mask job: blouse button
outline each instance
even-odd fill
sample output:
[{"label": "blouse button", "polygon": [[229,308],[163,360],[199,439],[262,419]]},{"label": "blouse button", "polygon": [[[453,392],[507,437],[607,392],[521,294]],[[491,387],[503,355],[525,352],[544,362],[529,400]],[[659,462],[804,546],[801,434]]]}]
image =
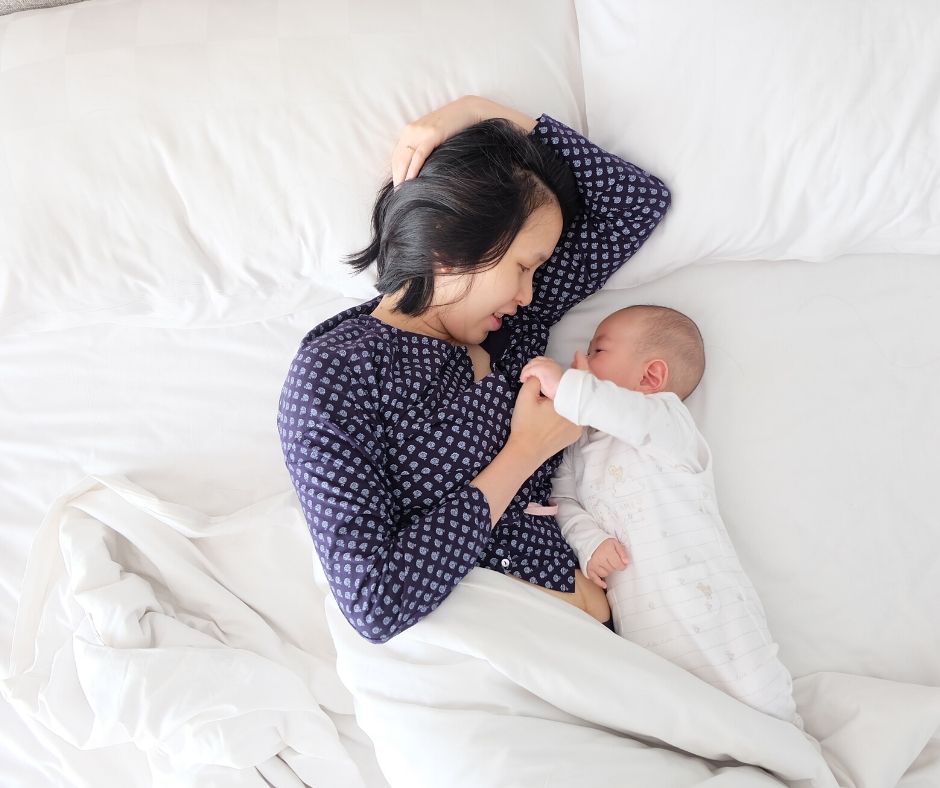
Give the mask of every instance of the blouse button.
[{"label": "blouse button", "polygon": [[507,558],[503,558],[500,563],[501,563],[501,565],[504,569],[508,569],[510,566],[511,561]]}]

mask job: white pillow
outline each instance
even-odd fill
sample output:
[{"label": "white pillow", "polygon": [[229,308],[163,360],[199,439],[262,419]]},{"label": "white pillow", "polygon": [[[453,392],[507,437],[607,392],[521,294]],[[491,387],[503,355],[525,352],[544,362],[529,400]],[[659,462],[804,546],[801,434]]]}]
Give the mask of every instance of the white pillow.
[{"label": "white pillow", "polygon": [[580,69],[575,13],[570,2],[476,0],[459,3],[361,2],[158,0],[111,0],[5,17],[0,27],[0,335],[102,322],[148,325],[216,325],[262,319],[291,312],[322,299],[324,289],[359,298],[374,293],[369,276],[352,281],[339,259],[367,243],[372,200],[389,171],[390,153],[403,124],[465,93],[482,94],[535,115],[546,112],[583,129]]},{"label": "white pillow", "polygon": [[823,260],[848,253],[940,253],[940,17],[935,0],[822,0],[796,3],[791,0],[655,0],[577,0],[589,136],[595,141],[658,174],[673,191],[672,209],[644,249],[614,278],[613,285],[629,286],[705,258]]}]

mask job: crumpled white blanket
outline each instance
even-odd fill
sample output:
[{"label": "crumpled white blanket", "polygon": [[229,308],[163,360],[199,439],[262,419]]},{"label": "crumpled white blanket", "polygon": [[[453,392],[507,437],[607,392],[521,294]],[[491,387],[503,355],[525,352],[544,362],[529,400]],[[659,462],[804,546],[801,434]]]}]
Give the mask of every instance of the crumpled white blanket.
[{"label": "crumpled white blanket", "polygon": [[917,788],[940,785],[940,689],[823,672],[796,680],[796,698],[808,733],[747,707],[670,663],[613,634],[583,613],[525,585],[487,570],[475,569],[433,614],[383,646],[365,642],[349,627],[324,589],[292,491],[223,517],[211,517],[158,499],[122,477],[92,477],[57,501],[39,531],[27,569],[14,638],[10,675],[0,686],[17,708],[81,749],[131,741],[146,753],[155,785],[340,787],[373,786],[549,786],[626,785]]},{"label": "crumpled white blanket", "polygon": [[328,619],[337,646],[339,675],[355,696],[358,722],[374,741],[379,762],[392,786],[540,786],[761,786],[876,788],[940,786],[940,689],[835,673],[819,673],[795,680],[796,699],[809,736],[791,724],[756,711],[651,652],[617,636],[575,608],[497,573],[476,568],[434,613],[382,646],[365,642],[350,627],[331,598],[327,600]]},{"label": "crumpled white blanket", "polygon": [[84,750],[131,741],[147,754],[154,784],[208,786],[363,786],[367,783],[351,752],[369,766],[369,740],[356,741],[351,698],[336,676],[334,651],[324,622],[323,591],[315,582],[311,542],[292,491],[263,500],[230,516],[214,517],[159,500],[123,477],[91,477],[59,499],[45,518],[31,550],[17,615],[9,675],[1,684],[4,696],[23,714],[34,717],[68,742]]}]

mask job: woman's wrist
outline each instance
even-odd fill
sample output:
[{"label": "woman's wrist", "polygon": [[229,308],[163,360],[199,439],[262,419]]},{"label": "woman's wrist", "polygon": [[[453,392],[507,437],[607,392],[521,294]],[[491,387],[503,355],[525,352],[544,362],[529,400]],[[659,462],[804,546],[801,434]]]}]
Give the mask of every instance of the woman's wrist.
[{"label": "woman's wrist", "polygon": [[511,433],[500,454],[505,453],[518,465],[529,470],[526,478],[537,470],[547,459],[536,445]]},{"label": "woman's wrist", "polygon": [[511,437],[488,466],[479,473],[470,483],[484,493],[490,510],[491,523],[494,527],[520,488],[544,461],[539,453],[523,442]]}]

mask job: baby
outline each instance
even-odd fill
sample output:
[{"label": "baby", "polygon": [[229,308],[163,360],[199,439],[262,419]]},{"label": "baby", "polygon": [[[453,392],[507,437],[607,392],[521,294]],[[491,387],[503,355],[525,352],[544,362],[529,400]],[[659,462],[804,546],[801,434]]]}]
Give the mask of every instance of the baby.
[{"label": "baby", "polygon": [[704,348],[698,327],[682,313],[659,306],[633,306],[615,312],[599,324],[585,356],[576,352],[573,368],[565,371],[551,359],[537,356],[521,371],[522,381],[534,375],[560,415],[589,429],[567,450],[552,483],[561,529],[578,556],[583,573],[607,591],[616,633],[670,660],[754,708],[803,727],[793,701],[791,676],[778,657],[759,598],[739,562],[716,505],[710,450],[683,401],[699,384],[704,368]]}]

